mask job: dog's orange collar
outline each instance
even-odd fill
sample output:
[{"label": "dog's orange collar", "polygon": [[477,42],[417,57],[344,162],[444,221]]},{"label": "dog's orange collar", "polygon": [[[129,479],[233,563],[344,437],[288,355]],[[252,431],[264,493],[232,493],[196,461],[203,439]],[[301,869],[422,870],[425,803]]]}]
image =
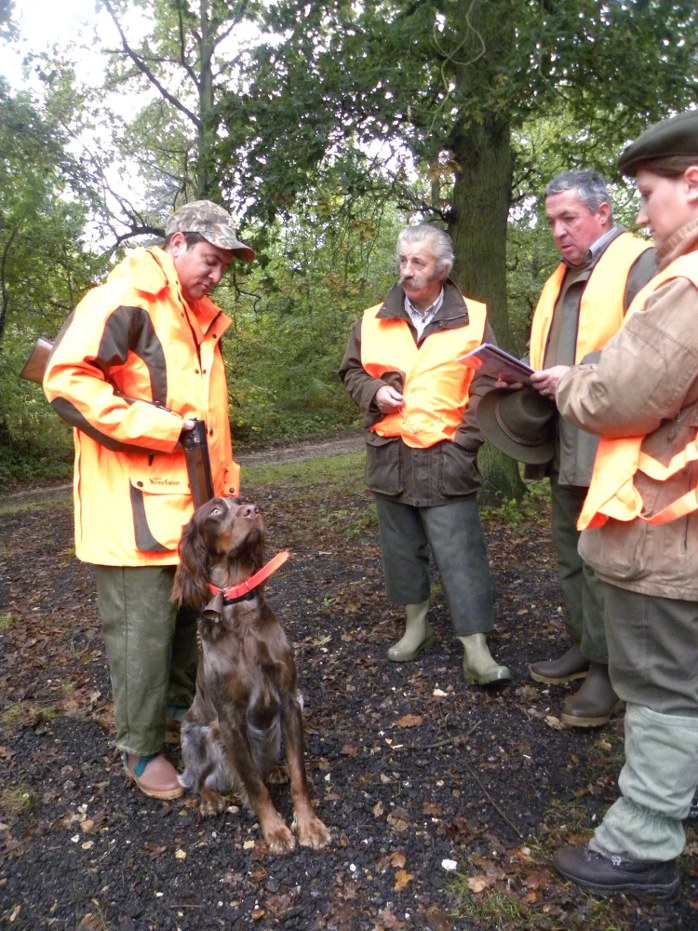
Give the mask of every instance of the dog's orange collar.
[{"label": "dog's orange collar", "polygon": [[218,588],[209,582],[209,589],[214,596],[220,593],[226,601],[236,600],[244,597],[252,592],[252,590],[264,581],[276,571],[289,557],[289,551],[285,550],[278,553],[261,569],[247,579],[228,588],[224,589]]}]

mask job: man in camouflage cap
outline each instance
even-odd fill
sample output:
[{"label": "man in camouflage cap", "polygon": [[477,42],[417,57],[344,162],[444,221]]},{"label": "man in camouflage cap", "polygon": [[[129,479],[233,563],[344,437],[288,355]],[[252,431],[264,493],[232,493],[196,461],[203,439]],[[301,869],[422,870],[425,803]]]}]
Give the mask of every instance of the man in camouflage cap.
[{"label": "man in camouflage cap", "polygon": [[167,241],[175,232],[198,233],[201,237],[220,249],[232,251],[236,257],[246,262],[255,260],[255,252],[250,248],[238,240],[232,219],[224,208],[208,200],[201,200],[188,203],[178,209],[169,219],[166,228]]},{"label": "man in camouflage cap", "polygon": [[75,533],[77,558],[94,565],[113,692],[117,748],[122,751],[126,776],[148,797],[169,801],[182,794],[175,768],[163,752],[167,722],[180,721],[193,699],[197,660],[196,619],[192,611],[178,610],[170,599],[182,527],[194,512],[181,438],[199,420],[205,421],[215,496],[234,495],[239,492],[239,467],[234,463],[227,407],[227,383],[219,341],[231,322],[208,296],[235,258],[251,263],[255,251],[239,241],[230,214],[211,201],[196,201],[179,208],[167,223],[163,247],[138,248],[118,264],[103,284],[91,290],[70,316],[58,337],[44,379],[44,390],[55,411],[75,428]]}]

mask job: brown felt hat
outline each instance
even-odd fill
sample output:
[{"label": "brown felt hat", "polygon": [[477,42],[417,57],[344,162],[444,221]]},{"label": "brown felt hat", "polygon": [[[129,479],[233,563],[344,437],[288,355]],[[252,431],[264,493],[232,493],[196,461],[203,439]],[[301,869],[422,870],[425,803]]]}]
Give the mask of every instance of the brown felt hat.
[{"label": "brown felt hat", "polygon": [[657,159],[678,156],[696,156],[698,163],[698,108],[660,121],[652,125],[624,150],[618,160],[618,168],[623,175],[633,175],[638,165]]},{"label": "brown felt hat", "polygon": [[545,464],[553,458],[555,443],[556,405],[531,388],[517,389],[502,388],[492,390],[483,396],[477,408],[479,425],[486,438],[496,447],[511,457],[526,464]]}]

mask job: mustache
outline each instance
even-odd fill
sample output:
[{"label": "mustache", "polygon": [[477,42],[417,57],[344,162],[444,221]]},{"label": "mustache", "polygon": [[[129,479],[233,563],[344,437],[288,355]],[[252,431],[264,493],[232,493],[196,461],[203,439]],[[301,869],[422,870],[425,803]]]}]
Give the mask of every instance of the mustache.
[{"label": "mustache", "polygon": [[425,286],[429,279],[425,276],[421,275],[405,275],[400,277],[399,283],[402,287],[405,284],[412,285],[417,288],[421,288]]}]

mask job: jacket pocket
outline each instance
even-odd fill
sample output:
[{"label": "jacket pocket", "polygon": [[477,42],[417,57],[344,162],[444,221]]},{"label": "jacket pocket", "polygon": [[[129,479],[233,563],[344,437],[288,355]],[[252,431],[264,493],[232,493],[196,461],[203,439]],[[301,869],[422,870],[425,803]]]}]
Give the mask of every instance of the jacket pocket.
[{"label": "jacket pocket", "polygon": [[178,451],[168,455],[136,456],[129,469],[129,481],[135,543],[138,550],[144,552],[158,552],[173,551],[177,549],[183,526],[193,513],[193,509],[184,453]]},{"label": "jacket pocket", "polygon": [[405,488],[405,477],[401,454],[401,441],[394,439],[386,439],[370,433],[367,437],[365,476],[365,481],[368,488],[377,493],[393,496],[400,494]]},{"label": "jacket pocket", "polygon": [[454,441],[444,441],[440,446],[440,460],[441,464],[440,487],[444,495],[449,497],[466,495],[475,493],[482,486],[482,478],[477,462],[477,455],[465,449]]}]

